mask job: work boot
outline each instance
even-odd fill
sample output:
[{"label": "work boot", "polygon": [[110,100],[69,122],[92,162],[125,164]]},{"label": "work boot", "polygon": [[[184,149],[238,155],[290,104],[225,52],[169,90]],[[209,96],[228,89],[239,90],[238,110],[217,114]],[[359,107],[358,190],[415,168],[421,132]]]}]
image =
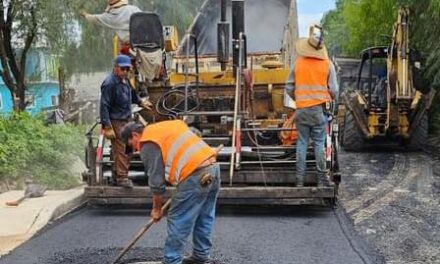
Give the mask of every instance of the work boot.
[{"label": "work boot", "polygon": [[329,187],[330,185],[330,183],[328,177],[324,174],[319,174],[317,175],[318,181],[318,187]]},{"label": "work boot", "polygon": [[214,263],[213,261],[208,259],[209,260],[200,260],[192,256],[187,256],[189,257],[184,257],[182,261],[182,264],[210,264]]},{"label": "work boot", "polygon": [[298,177],[297,175],[296,180],[296,187],[304,187],[304,177]]},{"label": "work boot", "polygon": [[131,180],[127,178],[118,178],[117,181],[117,186],[123,187],[126,188],[133,188],[133,184]]}]

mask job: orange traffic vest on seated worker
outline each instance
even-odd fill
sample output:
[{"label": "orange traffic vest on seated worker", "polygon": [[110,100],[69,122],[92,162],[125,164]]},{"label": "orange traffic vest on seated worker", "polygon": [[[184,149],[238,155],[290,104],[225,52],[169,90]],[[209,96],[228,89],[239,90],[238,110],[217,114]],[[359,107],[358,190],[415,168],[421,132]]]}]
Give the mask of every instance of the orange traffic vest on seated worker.
[{"label": "orange traffic vest on seated worker", "polygon": [[295,67],[295,101],[297,109],[310,107],[322,104],[331,101],[331,96],[328,90],[328,79],[330,71],[330,61],[304,57],[300,57],[296,60]]},{"label": "orange traffic vest on seated worker", "polygon": [[176,185],[183,181],[195,171],[202,163],[216,154],[214,150],[201,139],[201,138],[194,134],[184,122],[180,120],[174,120],[170,121],[163,121],[155,124],[149,125],[144,129],[140,141],[140,143],[150,141],[155,143],[160,147],[163,159],[163,163],[165,168],[165,173],[166,181],[173,185]]}]

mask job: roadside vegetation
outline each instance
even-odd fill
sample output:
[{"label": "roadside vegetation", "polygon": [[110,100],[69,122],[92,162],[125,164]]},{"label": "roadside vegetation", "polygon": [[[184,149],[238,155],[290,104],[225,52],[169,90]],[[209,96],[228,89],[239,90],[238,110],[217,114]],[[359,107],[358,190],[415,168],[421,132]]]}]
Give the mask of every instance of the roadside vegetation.
[{"label": "roadside vegetation", "polygon": [[[59,55],[60,65],[64,69],[67,79],[75,73],[89,73],[108,70],[112,64],[112,32],[85,22],[80,16],[80,12],[84,10],[90,13],[103,13],[107,4],[107,0],[98,0],[94,1],[84,0],[73,1],[67,0],[27,0],[18,2],[8,1],[0,13],[4,15],[4,24],[0,29],[0,35],[7,37],[0,37],[1,54],[0,55],[3,67],[12,71],[2,71],[0,75],[10,91],[18,96],[20,103],[14,107],[18,111],[7,118],[0,117],[0,192],[4,191],[3,184],[13,188],[21,187],[26,179],[31,179],[35,182],[44,184],[53,189],[66,189],[78,184],[78,179],[68,170],[79,157],[83,157],[84,137],[84,128],[71,125],[45,125],[43,116],[32,117],[24,111],[26,105],[24,101],[28,81],[24,77],[26,56],[28,51],[35,46],[44,44],[47,49],[53,53]],[[163,25],[176,25],[181,38],[204,0],[154,0],[148,1],[130,0],[130,3],[139,6],[142,10],[161,14]],[[23,41],[24,46],[16,43],[17,38]]]},{"label": "roadside vegetation", "polygon": [[72,167],[79,157],[83,157],[84,128],[67,124],[65,125],[46,125],[43,116],[31,117],[27,112],[20,112],[6,118],[0,118],[0,182],[7,184],[12,188],[18,188],[22,187],[25,180],[32,180],[33,182],[47,185],[51,189],[66,189],[79,185],[79,180],[78,175],[74,175],[72,171]]},{"label": "roadside vegetation", "polygon": [[435,133],[440,139],[440,47],[438,44],[438,37],[440,33],[440,0],[336,0],[336,9],[329,12],[325,15],[322,21],[323,25],[327,32],[326,41],[330,54],[336,56],[342,56],[359,57],[360,52],[364,49],[372,46],[389,45],[393,26],[397,18],[397,13],[400,6],[405,6],[409,8],[410,12],[410,47],[421,52],[424,59],[423,68],[424,72],[424,76],[433,89],[437,90],[437,96],[431,110],[431,131]]}]

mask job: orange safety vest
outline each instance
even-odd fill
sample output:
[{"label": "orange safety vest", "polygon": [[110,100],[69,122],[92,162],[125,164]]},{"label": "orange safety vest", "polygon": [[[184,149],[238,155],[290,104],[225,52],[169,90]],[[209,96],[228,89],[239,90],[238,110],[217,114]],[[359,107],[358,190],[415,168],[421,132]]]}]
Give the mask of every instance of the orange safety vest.
[{"label": "orange safety vest", "polygon": [[295,101],[297,109],[310,107],[322,104],[331,101],[331,96],[328,90],[328,79],[330,71],[330,60],[323,60],[305,57],[300,57],[296,60],[295,69]]},{"label": "orange safety vest", "polygon": [[201,138],[194,134],[184,122],[180,120],[174,120],[170,121],[164,121],[147,126],[143,132],[140,141],[141,143],[150,141],[155,143],[160,147],[163,159],[163,163],[165,168],[165,180],[174,186],[183,181],[193,173],[202,163],[215,155],[215,151],[201,139]]}]

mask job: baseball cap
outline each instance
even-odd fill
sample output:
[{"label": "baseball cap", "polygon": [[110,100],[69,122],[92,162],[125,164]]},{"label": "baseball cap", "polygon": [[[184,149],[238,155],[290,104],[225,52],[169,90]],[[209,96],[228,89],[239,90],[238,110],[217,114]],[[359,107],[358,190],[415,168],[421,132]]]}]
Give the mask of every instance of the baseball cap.
[{"label": "baseball cap", "polygon": [[118,55],[115,60],[115,65],[121,67],[130,67],[132,66],[130,57],[129,57],[126,55]]}]

